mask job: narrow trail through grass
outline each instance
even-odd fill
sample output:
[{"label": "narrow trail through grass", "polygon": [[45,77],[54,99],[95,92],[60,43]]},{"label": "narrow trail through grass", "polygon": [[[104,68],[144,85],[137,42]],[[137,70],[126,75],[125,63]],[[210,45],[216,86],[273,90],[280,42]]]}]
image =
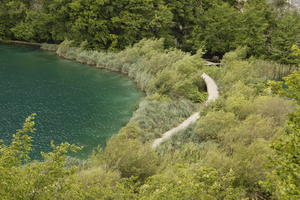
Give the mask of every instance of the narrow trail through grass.
[{"label": "narrow trail through grass", "polygon": [[[189,126],[197,121],[200,117],[200,113],[198,112],[192,115],[187,119],[176,127],[175,127],[168,131],[163,134],[161,138],[155,139],[152,145],[152,148],[155,149],[160,145],[171,138],[174,135],[180,131],[185,129]],[[206,105],[211,102],[215,101],[219,96],[219,94],[218,87],[216,83],[211,77],[204,73],[203,73],[201,77],[205,82],[207,87],[208,97],[206,102],[205,103]]]}]

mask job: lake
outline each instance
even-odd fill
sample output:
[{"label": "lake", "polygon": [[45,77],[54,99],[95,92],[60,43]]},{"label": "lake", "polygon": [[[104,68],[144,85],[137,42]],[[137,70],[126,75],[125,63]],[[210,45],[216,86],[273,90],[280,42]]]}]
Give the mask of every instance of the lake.
[{"label": "lake", "polygon": [[127,124],[143,95],[135,86],[133,82],[123,75],[98,69],[71,61],[62,59],[50,52],[43,51],[37,48],[17,45],[8,45],[0,44],[0,139],[3,139],[5,144],[9,142],[15,130],[21,128],[26,117],[33,113],[37,113],[36,122],[37,131],[33,135],[33,150],[31,154],[33,159],[40,159],[40,152],[47,152],[51,151],[50,142],[53,141],[57,144],[67,142],[80,145],[85,148],[75,155],[80,158],[85,158],[91,153],[93,149],[99,145],[104,146],[108,138],[117,133],[121,127]]}]

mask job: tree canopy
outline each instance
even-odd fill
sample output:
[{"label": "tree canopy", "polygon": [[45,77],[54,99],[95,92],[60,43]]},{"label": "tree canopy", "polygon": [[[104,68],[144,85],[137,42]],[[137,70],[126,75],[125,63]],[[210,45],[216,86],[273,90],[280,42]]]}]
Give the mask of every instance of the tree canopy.
[{"label": "tree canopy", "polygon": [[132,1],[126,0],[115,1],[109,0],[99,0],[95,1],[87,0],[49,0],[41,1],[5,0],[0,6],[0,38],[8,39],[54,43],[59,43],[66,39],[73,40],[78,46],[84,41],[89,49],[118,51],[145,38],[164,38],[166,46],[179,48],[185,51],[196,53],[198,49],[205,49],[207,57],[222,56],[226,53],[240,46],[247,46],[249,55],[278,61],[282,63],[295,64],[291,51],[292,45],[299,44],[300,38],[300,20],[299,13],[289,9],[278,9],[278,2],[271,3],[266,0],[257,0],[244,2],[223,0],[190,0],[186,1],[154,0],[143,1],[139,0]]}]

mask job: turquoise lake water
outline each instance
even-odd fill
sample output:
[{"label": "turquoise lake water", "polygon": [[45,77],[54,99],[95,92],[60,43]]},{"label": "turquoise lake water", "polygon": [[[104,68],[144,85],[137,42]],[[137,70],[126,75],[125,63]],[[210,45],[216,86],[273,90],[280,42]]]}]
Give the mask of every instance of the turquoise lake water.
[{"label": "turquoise lake water", "polygon": [[40,50],[32,47],[0,44],[0,138],[7,144],[10,140],[13,133],[22,126],[24,119],[32,113],[37,113],[36,121],[37,125],[37,130],[33,137],[33,150],[31,154],[33,159],[40,159],[40,152],[48,152],[50,149],[50,143],[52,140],[57,144],[65,142],[81,145],[85,148],[76,155],[80,158],[85,158],[93,149],[99,145],[105,145],[106,140],[114,134],[123,126],[127,123],[132,115],[143,95],[142,93],[137,90],[133,82],[129,80],[124,76],[120,74],[104,71],[85,65],[62,59],[52,53]]}]

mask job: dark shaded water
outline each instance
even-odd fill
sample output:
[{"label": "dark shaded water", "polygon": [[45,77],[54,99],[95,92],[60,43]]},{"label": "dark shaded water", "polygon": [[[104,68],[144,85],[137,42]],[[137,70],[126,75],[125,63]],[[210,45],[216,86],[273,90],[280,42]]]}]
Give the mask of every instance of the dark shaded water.
[{"label": "dark shaded water", "polygon": [[36,159],[40,158],[39,151],[48,152],[50,149],[50,141],[53,140],[57,144],[66,141],[84,146],[84,149],[79,153],[78,157],[86,157],[97,145],[104,145],[107,139],[113,134],[117,133],[120,128],[128,122],[139,101],[142,97],[142,93],[137,90],[132,82],[122,75],[100,70],[70,61],[61,59],[49,52],[42,51],[36,48],[11,45],[4,45],[0,44],[0,139],[4,139],[6,143],[10,140],[13,133],[22,126],[24,119],[32,113],[37,113],[36,124],[37,122],[37,131],[34,135],[32,158]]}]

